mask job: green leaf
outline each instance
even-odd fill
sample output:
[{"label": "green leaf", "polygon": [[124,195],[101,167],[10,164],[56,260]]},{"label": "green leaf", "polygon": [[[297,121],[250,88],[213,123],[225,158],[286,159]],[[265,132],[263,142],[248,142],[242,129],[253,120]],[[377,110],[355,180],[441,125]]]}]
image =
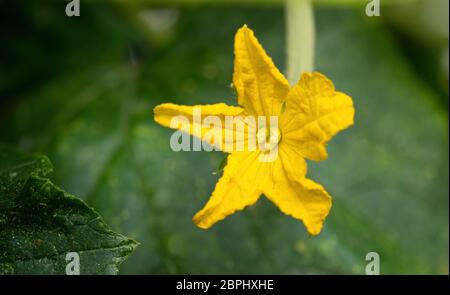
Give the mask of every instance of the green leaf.
[{"label": "green leaf", "polygon": [[[356,107],[356,125],[329,142],[329,159],[319,163],[309,163],[309,176],[324,186],[334,198],[333,206],[322,233],[317,237],[308,237],[301,223],[283,214],[263,197],[256,205],[235,214],[206,231],[196,228],[190,219],[206,202],[219,175],[213,175],[223,156],[219,153],[176,153],[170,150],[169,141],[172,132],[153,123],[152,107],[161,102],[195,104],[219,102],[236,103],[228,86],[232,76],[234,32],[244,23],[250,26],[282,71],[285,50],[283,9],[279,8],[219,8],[186,8],[178,10],[179,18],[167,43],[158,47],[152,41],[142,40],[141,56],[131,65],[124,58],[93,65],[76,73],[66,73],[26,96],[4,117],[0,135],[4,139],[50,155],[57,171],[52,178],[66,190],[80,196],[99,211],[112,228],[139,240],[141,245],[120,270],[124,273],[346,273],[364,274],[366,253],[376,250],[381,256],[381,273],[435,274],[448,272],[448,112],[439,108],[435,91],[418,78],[382,22],[371,21],[352,10],[317,10],[316,68],[333,79],[338,89],[353,96]],[[84,11],[99,7],[85,5]]]},{"label": "green leaf", "polygon": [[65,274],[66,266],[70,260],[66,261],[66,255],[71,252],[75,252],[79,255],[80,274],[116,274],[119,266],[134,249],[138,244],[134,241],[111,231],[99,215],[82,201],[66,193],[43,177],[53,169],[47,157],[26,154],[4,145],[0,144],[0,274]]}]

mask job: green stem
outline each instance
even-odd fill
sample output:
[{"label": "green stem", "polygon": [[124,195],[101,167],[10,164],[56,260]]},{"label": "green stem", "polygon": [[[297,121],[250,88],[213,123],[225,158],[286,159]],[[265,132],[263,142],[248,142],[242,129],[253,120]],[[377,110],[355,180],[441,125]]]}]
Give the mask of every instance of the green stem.
[{"label": "green stem", "polygon": [[315,35],[315,31],[314,14],[311,0],[287,0],[285,6],[286,12],[286,35],[287,49],[286,53],[287,57],[286,61],[287,71],[287,77],[292,86],[297,83],[301,73],[313,71],[314,67]]}]

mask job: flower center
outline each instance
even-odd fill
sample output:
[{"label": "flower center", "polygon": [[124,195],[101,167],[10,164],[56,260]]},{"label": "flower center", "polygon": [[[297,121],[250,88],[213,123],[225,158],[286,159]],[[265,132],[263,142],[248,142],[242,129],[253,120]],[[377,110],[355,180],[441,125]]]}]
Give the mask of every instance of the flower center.
[{"label": "flower center", "polygon": [[277,146],[281,139],[281,132],[279,128],[262,127],[258,130],[257,135],[257,139],[259,148],[263,151],[270,151],[276,147],[278,147]]}]

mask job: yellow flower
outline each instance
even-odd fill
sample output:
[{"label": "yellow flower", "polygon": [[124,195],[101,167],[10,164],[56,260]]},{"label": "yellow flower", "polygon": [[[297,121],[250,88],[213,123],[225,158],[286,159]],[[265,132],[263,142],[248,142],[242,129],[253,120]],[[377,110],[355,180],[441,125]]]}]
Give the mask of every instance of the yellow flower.
[{"label": "yellow flower", "polygon": [[[279,207],[282,212],[302,221],[310,235],[319,234],[332,205],[331,197],[320,184],[306,178],[307,167],[305,159],[319,161],[327,158],[326,144],[337,132],[353,125],[354,111],[352,99],[344,93],[335,91],[334,84],[321,73],[303,73],[297,85],[291,88],[285,77],[281,74],[249,28],[244,26],[238,30],[235,38],[235,53],[233,84],[236,90],[239,107],[226,105],[222,103],[202,106],[181,106],[167,103],[159,105],[154,109],[155,121],[164,126],[179,129],[197,136],[218,128],[217,126],[206,126],[190,118],[188,129],[170,123],[173,118],[182,115],[191,118],[195,108],[200,108],[202,116],[215,116],[224,122],[226,116],[279,116],[278,155],[274,161],[268,162],[260,161],[259,156],[267,152],[261,149],[240,151],[221,149],[229,153],[223,173],[205,207],[192,218],[198,227],[206,229],[236,211],[255,203],[262,194]],[[222,126],[218,132],[226,132]],[[195,133],[196,127],[200,132]]]}]

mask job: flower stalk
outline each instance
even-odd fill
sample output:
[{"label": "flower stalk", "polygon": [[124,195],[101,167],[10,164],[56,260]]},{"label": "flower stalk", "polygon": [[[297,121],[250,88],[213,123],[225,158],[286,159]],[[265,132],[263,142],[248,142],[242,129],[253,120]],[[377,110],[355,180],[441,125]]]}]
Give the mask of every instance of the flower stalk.
[{"label": "flower stalk", "polygon": [[301,74],[305,72],[312,72],[314,69],[315,43],[315,26],[313,6],[310,0],[288,0],[285,2],[286,24],[286,40],[287,44],[286,59],[286,75],[290,84],[295,85],[300,77]]}]

